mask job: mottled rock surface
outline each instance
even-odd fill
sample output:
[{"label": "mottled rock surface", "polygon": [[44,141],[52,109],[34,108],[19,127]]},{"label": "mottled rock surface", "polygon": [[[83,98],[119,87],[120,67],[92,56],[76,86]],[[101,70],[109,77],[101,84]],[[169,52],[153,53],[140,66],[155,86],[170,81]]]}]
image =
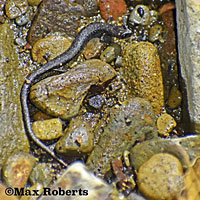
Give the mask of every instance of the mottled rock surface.
[{"label": "mottled rock surface", "polygon": [[5,7],[6,15],[7,15],[9,19],[14,19],[26,13],[26,12],[28,8],[28,2],[25,0],[20,0],[22,1],[16,0],[8,0],[6,3]]},{"label": "mottled rock surface", "polygon": [[20,151],[29,152],[29,145],[28,140],[26,136],[22,119],[22,115],[20,101],[20,90],[24,80],[24,78],[21,73],[21,72],[18,68],[19,65],[17,55],[15,52],[14,43],[14,37],[13,33],[10,28],[10,25],[5,23],[0,25],[0,47],[1,51],[0,56],[0,145],[1,143],[0,152],[0,169],[3,162],[7,159],[10,154],[15,153]]},{"label": "mottled rock surface", "polygon": [[116,73],[114,69],[108,64],[102,61],[96,59],[92,59],[84,62],[71,69],[67,72],[60,75],[52,76],[45,79],[37,83],[31,87],[30,99],[34,105],[43,111],[52,116],[59,117],[66,120],[71,118],[77,115],[83,100],[91,86],[101,84],[115,77]]},{"label": "mottled rock surface", "polygon": [[3,167],[3,177],[8,186],[21,188],[25,186],[29,177],[30,174],[36,161],[34,157],[30,154],[26,153],[18,153],[9,157]]},{"label": "mottled rock surface", "polygon": [[108,123],[100,137],[99,143],[95,146],[87,161],[87,165],[94,171],[97,176],[103,177],[111,168],[110,164],[112,160],[117,158],[117,157],[122,155],[125,150],[129,150],[135,143],[137,141],[141,141],[146,138],[150,138],[156,135],[155,121],[153,112],[150,104],[147,100],[143,99],[136,97],[138,98],[130,98],[123,102],[120,107],[114,107],[111,109]]},{"label": "mottled rock surface", "polygon": [[141,193],[147,197],[148,199],[155,200],[161,199],[166,200],[171,200],[175,198],[183,188],[183,170],[182,166],[180,162],[175,156],[165,153],[160,153],[153,156],[146,162],[140,167],[138,174],[138,187]]},{"label": "mottled rock surface", "polygon": [[62,134],[62,121],[58,118],[54,118],[52,119],[48,119],[44,120],[36,121],[32,124],[32,128],[37,138],[41,139],[42,140],[50,140],[59,138]]},{"label": "mottled rock surface", "polygon": [[70,121],[69,127],[65,129],[63,135],[56,144],[56,152],[61,153],[63,153],[69,156],[70,157],[79,155],[77,156],[79,156],[83,154],[91,152],[93,148],[94,140],[94,136],[92,127],[90,126],[88,122],[84,121],[78,116],[77,116]]},{"label": "mottled rock surface", "polygon": [[163,81],[161,69],[160,65],[160,61],[157,48],[152,44],[148,42],[137,42],[139,43],[134,43],[127,45],[123,51],[124,73],[124,77],[132,93],[137,96],[148,99],[151,103],[153,108],[156,115],[161,112],[162,108],[164,105],[164,94]]},{"label": "mottled rock surface", "polygon": [[67,0],[43,0],[39,7],[38,11],[35,17],[32,25],[28,35],[28,40],[30,44],[33,44],[38,40],[45,37],[47,34],[52,33],[58,32],[63,35],[75,37],[79,25],[79,21],[81,16],[83,13],[83,8],[80,4],[71,3]]},{"label": "mottled rock surface", "polygon": [[196,133],[200,133],[200,63],[200,29],[199,31],[200,23],[200,0],[183,0],[181,1],[176,1],[177,13],[178,38],[179,58],[181,69],[181,73],[186,85],[188,107],[191,123],[193,123],[193,128]]}]

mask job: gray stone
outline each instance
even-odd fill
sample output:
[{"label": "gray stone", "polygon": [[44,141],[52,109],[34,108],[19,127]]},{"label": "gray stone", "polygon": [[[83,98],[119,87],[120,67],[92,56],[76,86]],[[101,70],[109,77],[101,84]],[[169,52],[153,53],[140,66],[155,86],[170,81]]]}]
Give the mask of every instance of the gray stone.
[{"label": "gray stone", "polygon": [[200,0],[181,0],[180,1],[176,1],[177,13],[178,37],[179,59],[181,67],[181,73],[186,85],[187,97],[188,107],[190,119],[193,126],[193,130],[197,133],[200,133]]}]

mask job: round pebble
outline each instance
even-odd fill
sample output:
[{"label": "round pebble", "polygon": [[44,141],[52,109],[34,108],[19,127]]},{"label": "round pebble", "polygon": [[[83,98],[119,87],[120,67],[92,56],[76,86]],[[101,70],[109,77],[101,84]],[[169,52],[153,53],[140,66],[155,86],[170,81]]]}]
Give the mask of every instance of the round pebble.
[{"label": "round pebble", "polygon": [[129,18],[129,22],[134,25],[135,24],[137,24],[146,25],[150,23],[150,15],[149,8],[147,6],[143,5],[137,5],[131,13]]},{"label": "round pebble", "polygon": [[3,167],[3,177],[8,186],[22,188],[20,187],[24,187],[26,184],[30,174],[34,166],[36,161],[34,157],[30,154],[26,153],[18,153],[11,156],[10,156],[6,162]]},{"label": "round pebble", "polygon": [[169,134],[172,130],[175,126],[176,128],[176,122],[172,116],[166,113],[164,114],[163,114],[160,116],[159,117],[157,120],[157,126],[159,134],[163,136],[169,136]]},{"label": "round pebble", "polygon": [[5,6],[6,15],[7,15],[9,19],[14,19],[26,13],[28,8],[28,4],[26,0],[20,0],[22,1],[16,0],[12,1],[7,1],[6,5]]},{"label": "round pebble", "polygon": [[177,86],[173,86],[170,92],[168,100],[168,104],[171,109],[177,108],[181,103],[182,99],[182,95],[180,91]]},{"label": "round pebble", "polygon": [[25,39],[21,38],[16,38],[15,41],[16,44],[20,46],[24,46],[26,43]]},{"label": "round pebble", "polygon": [[179,160],[174,156],[170,154],[164,153],[160,153],[153,156],[139,168],[138,177],[138,186],[141,193],[149,199],[152,200],[170,200],[175,199],[176,195],[180,192],[183,187],[183,169],[181,164]]},{"label": "round pebble", "polygon": [[101,108],[105,102],[105,101],[102,95],[98,95],[91,97],[88,102],[89,102],[89,105],[94,108],[97,109],[101,109]]}]

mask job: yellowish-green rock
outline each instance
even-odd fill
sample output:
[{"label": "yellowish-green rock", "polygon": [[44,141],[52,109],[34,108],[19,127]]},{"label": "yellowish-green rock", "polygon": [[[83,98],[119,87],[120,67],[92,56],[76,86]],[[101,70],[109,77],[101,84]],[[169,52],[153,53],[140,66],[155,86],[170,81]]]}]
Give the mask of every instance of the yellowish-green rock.
[{"label": "yellowish-green rock", "polygon": [[157,48],[152,44],[148,42],[136,42],[138,43],[133,43],[126,46],[123,52],[124,77],[127,83],[129,88],[129,92],[137,96],[147,99],[151,102],[153,109],[156,115],[161,112],[162,108],[164,105],[164,94],[163,81],[161,69],[160,65],[160,61]]},{"label": "yellowish-green rock", "polygon": [[50,140],[59,138],[62,134],[62,121],[58,118],[54,118],[56,119],[50,119],[38,121],[35,121],[32,126],[32,128],[37,138],[38,138],[42,140]]},{"label": "yellowish-green rock", "polygon": [[169,136],[169,134],[172,130],[175,126],[176,128],[176,122],[172,116],[166,113],[158,117],[157,122],[157,126],[159,134],[163,136]]},{"label": "yellowish-green rock", "polygon": [[10,28],[10,24],[4,23],[6,24],[0,24],[0,47],[1,51],[0,56],[0,145],[1,143],[0,152],[0,168],[5,160],[12,154],[21,151],[25,152],[29,152],[29,145],[27,137],[25,133],[24,126],[22,118],[22,114],[20,100],[20,93],[21,87],[24,81],[24,78],[19,68],[19,63],[17,55],[15,51],[14,40],[14,36],[13,32]]}]

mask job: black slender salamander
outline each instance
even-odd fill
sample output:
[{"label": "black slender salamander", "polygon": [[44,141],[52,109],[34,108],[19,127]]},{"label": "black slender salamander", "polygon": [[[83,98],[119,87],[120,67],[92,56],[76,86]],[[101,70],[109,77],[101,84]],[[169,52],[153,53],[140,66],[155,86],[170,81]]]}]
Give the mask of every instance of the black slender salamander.
[{"label": "black slender salamander", "polygon": [[59,67],[66,64],[70,61],[74,59],[83,49],[89,40],[95,37],[100,37],[104,34],[108,35],[112,37],[116,37],[122,39],[129,37],[132,33],[131,31],[121,26],[116,26],[109,24],[98,22],[94,23],[92,23],[87,26],[80,31],[68,50],[63,53],[32,73],[26,77],[26,79],[22,87],[21,91],[20,98],[25,129],[27,133],[36,144],[44,150],[51,156],[60,163],[65,166],[67,166],[67,164],[61,159],[51,150],[35,136],[34,132],[33,132],[31,123],[29,110],[28,105],[28,97],[30,89],[32,82],[42,74],[43,74],[48,71],[57,67]]}]

